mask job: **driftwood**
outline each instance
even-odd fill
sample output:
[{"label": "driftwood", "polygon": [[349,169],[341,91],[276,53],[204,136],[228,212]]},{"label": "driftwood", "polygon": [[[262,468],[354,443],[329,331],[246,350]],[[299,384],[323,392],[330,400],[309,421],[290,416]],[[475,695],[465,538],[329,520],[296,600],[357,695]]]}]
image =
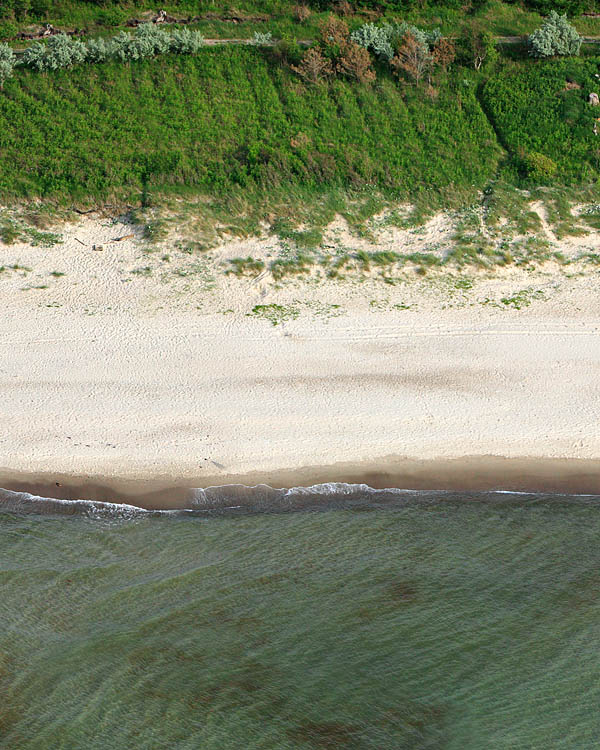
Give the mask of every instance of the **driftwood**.
[{"label": "driftwood", "polygon": [[214,20],[231,22],[235,23],[248,22],[266,22],[271,18],[267,15],[263,14],[248,16],[233,12],[227,13],[210,12],[197,16],[182,18],[178,18],[168,15],[164,10],[160,10],[156,15],[144,18],[133,18],[128,20],[125,25],[134,28],[144,23],[163,24],[180,24],[185,25],[193,23],[197,23],[203,20]]},{"label": "driftwood", "polygon": [[65,34],[69,36],[80,36],[84,34],[84,30],[80,29],[62,30],[55,27],[51,24],[46,24],[41,27],[30,27],[30,30],[26,30],[19,33],[16,38],[26,40],[33,40],[46,38],[60,34]]},{"label": "driftwood", "polygon": [[144,19],[138,19],[136,18],[130,19],[126,22],[126,26],[131,27],[136,27],[142,24],[146,23],[161,24],[166,23],[170,24],[177,23],[191,23],[190,19],[178,19],[169,15],[163,10],[159,10],[154,16]]}]

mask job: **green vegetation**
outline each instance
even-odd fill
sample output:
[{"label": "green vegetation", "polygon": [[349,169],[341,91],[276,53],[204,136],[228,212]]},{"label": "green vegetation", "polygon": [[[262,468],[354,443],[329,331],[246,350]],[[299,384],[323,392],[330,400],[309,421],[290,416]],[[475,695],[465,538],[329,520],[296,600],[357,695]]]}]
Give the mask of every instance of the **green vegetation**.
[{"label": "green vegetation", "polygon": [[[509,230],[519,235],[539,229],[540,218],[511,193],[515,186],[535,192],[539,186],[594,186],[600,174],[599,111],[587,99],[599,86],[599,60],[588,45],[584,58],[530,61],[525,45],[498,46],[496,36],[542,27],[529,36],[530,53],[538,57],[576,54],[581,40],[577,32],[554,8],[572,15],[595,7],[575,0],[532,0],[525,5],[551,15],[544,21],[534,12],[495,0],[465,4],[453,0],[428,6],[409,0],[380,1],[374,12],[371,0],[335,4],[321,0],[298,5],[276,0],[243,0],[234,11],[215,1],[209,10],[194,0],[177,0],[164,6],[168,14],[193,20],[192,25],[155,25],[141,22],[134,31],[114,33],[127,19],[150,20],[157,7],[145,1],[104,3],[44,0],[9,0],[0,11],[0,39],[3,24],[13,24],[13,32],[33,21],[80,24],[96,38],[59,35],[32,44],[15,60],[11,46],[0,45],[0,199],[49,198],[57,205],[115,202],[141,207],[142,237],[153,242],[165,238],[165,220],[147,213],[151,205],[185,193],[204,224],[193,236],[200,250],[213,246],[223,235],[258,234],[267,226],[289,245],[290,251],[268,265],[275,279],[308,272],[319,260],[324,227],[339,213],[360,236],[369,237],[369,219],[394,201],[409,200],[415,208],[412,217],[388,215],[386,221],[402,226],[417,223],[440,207],[464,208],[475,204],[484,192],[483,216],[463,214],[455,239],[455,262],[485,266],[531,256],[533,249],[505,248],[497,241],[497,219],[510,213]],[[577,222],[567,210],[566,192],[561,199],[539,195],[558,237],[583,232],[582,223],[594,223],[594,214]],[[336,276],[349,264],[367,269],[406,263],[401,251],[394,260],[346,250],[328,263],[326,273]],[[224,23],[235,19],[235,36],[250,40],[246,46],[203,47],[200,29],[206,21]],[[253,258],[232,259],[230,273],[255,276],[263,270]],[[0,236],[8,244],[24,234],[4,220]],[[411,260],[424,273],[440,260],[437,253]],[[309,50],[298,39],[315,39]],[[282,40],[273,32],[287,27]]]},{"label": "green vegetation", "polygon": [[500,141],[509,152],[510,157],[505,167],[506,179],[527,185],[536,184],[557,184],[570,185],[596,182],[600,173],[600,146],[597,123],[600,110],[588,104],[588,94],[599,89],[598,75],[600,58],[592,57],[585,59],[548,60],[533,64],[523,62],[506,64],[486,81],[482,89],[482,102],[494,125]]},{"label": "green vegetation", "polygon": [[229,262],[232,266],[232,268],[228,269],[227,274],[231,273],[239,277],[245,276],[256,277],[264,270],[265,264],[263,260],[259,259],[255,259],[250,256],[243,258],[234,258],[229,260]]},{"label": "green vegetation", "polygon": [[500,301],[502,305],[518,310],[529,306],[534,300],[545,300],[547,295],[541,290],[535,290],[528,288],[519,291],[510,296],[501,298]]},{"label": "green vegetation", "polygon": [[540,58],[560,55],[564,56],[577,55],[580,49],[582,40],[574,26],[569,23],[565,15],[562,16],[552,10],[543,25],[529,36],[528,43],[530,54],[534,57]]},{"label": "green vegetation", "polygon": [[285,306],[274,304],[258,305],[254,306],[251,312],[246,314],[250,317],[254,317],[264,319],[270,322],[274,327],[287,321],[296,319],[299,315],[299,311],[297,307],[293,306]]},{"label": "green vegetation", "polygon": [[27,242],[34,246],[51,247],[62,242],[62,237],[59,233],[41,231],[35,226],[33,226],[27,221],[26,214],[21,216],[10,216],[0,212],[0,241],[6,245],[10,245],[17,241]]},{"label": "green vegetation", "polygon": [[194,57],[166,56],[125,66],[113,63],[57,71],[47,76],[20,69],[6,85],[0,100],[0,192],[5,196],[54,196],[83,200],[133,197],[137,200],[149,190],[193,189],[222,195],[236,186],[267,191],[279,185],[297,184],[318,188],[334,185],[379,186],[397,195],[416,198],[420,192],[449,190],[454,193],[484,185],[495,170],[500,153],[491,128],[471,87],[462,86],[462,77],[450,77],[435,101],[410,88],[401,97],[393,80],[382,74],[372,88],[337,79],[327,87],[303,87],[291,71],[271,64],[259,48],[211,48]]}]

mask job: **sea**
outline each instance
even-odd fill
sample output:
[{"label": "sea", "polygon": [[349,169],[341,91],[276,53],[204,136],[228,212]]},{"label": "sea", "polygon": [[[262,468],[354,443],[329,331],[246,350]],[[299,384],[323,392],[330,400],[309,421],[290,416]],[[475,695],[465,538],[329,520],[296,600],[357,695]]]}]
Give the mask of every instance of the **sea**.
[{"label": "sea", "polygon": [[191,510],[146,511],[127,505],[49,500],[22,493],[0,492],[0,748],[8,750],[510,750],[600,747],[600,497],[517,493],[374,490],[364,485],[329,485],[291,489],[225,487],[195,491]]}]

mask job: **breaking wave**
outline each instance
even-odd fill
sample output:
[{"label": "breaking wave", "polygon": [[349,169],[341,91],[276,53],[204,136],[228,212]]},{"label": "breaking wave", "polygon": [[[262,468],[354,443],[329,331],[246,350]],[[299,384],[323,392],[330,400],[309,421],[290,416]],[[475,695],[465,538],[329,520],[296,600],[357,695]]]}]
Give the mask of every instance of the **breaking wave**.
[{"label": "breaking wave", "polygon": [[123,520],[157,516],[187,516],[204,517],[214,515],[226,515],[231,516],[266,513],[313,512],[329,510],[371,510],[417,503],[422,504],[446,502],[450,505],[455,502],[481,502],[505,505],[551,501],[574,502],[600,502],[600,495],[573,495],[495,490],[491,491],[415,490],[395,488],[376,489],[364,484],[352,484],[331,482],[304,487],[276,488],[263,484],[252,486],[233,484],[189,489],[187,506],[168,509],[147,509],[132,504],[81,499],[66,499],[45,497],[29,493],[0,489],[0,513],[57,516],[75,516],[91,518]]}]

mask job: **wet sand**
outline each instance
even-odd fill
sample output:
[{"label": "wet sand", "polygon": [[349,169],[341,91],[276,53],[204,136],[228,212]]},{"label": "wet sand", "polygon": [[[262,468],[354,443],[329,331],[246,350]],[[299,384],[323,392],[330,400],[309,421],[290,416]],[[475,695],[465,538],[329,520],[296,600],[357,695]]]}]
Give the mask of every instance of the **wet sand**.
[{"label": "wet sand", "polygon": [[507,458],[487,456],[435,461],[417,461],[391,457],[365,465],[340,463],[335,465],[239,475],[189,478],[186,482],[168,477],[121,479],[117,477],[81,476],[0,472],[0,487],[11,491],[26,492],[37,496],[70,500],[84,499],[103,502],[124,503],[148,509],[192,508],[191,493],[192,488],[232,485],[232,492],[239,491],[239,485],[250,487],[263,484],[278,488],[341,482],[352,484],[366,484],[376,489],[397,488],[420,490],[456,490],[473,491],[500,490],[569,494],[600,494],[600,460]]}]

